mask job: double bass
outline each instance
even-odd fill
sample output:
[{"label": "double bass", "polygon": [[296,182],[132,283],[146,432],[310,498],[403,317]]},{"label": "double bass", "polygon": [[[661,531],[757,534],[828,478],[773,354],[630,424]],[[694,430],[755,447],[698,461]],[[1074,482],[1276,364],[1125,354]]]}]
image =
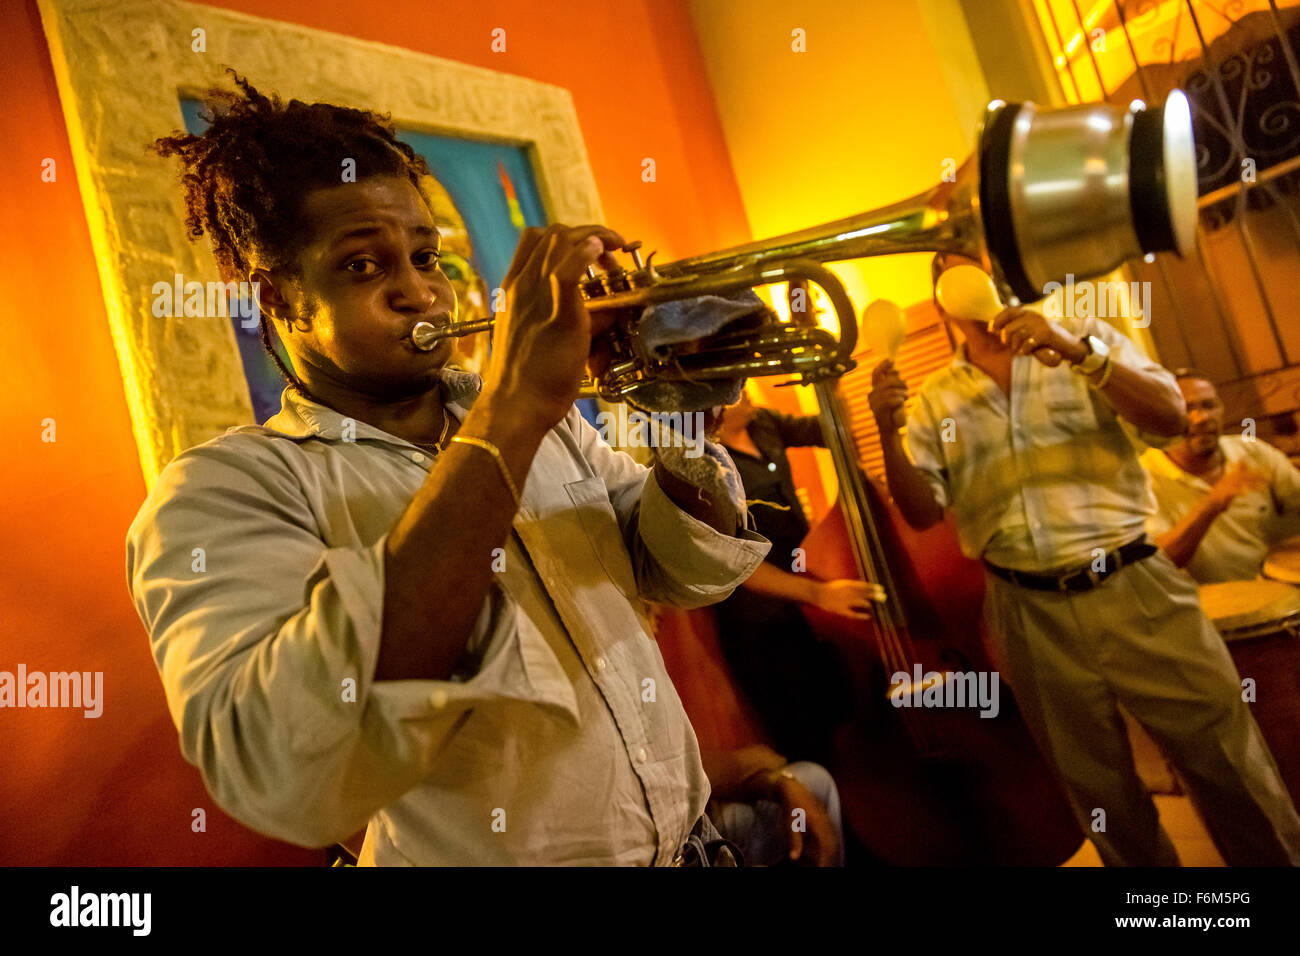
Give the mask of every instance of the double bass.
[{"label": "double bass", "polygon": [[[880,585],[886,595],[869,622],[847,618],[805,605],[801,607],[814,632],[837,649],[849,672],[853,690],[851,710],[835,729],[830,768],[839,788],[845,826],[880,863],[892,865],[1060,865],[1077,851],[1085,838],[1063,792],[1032,739],[1005,682],[991,683],[997,670],[981,640],[982,568],[961,555],[950,523],[920,533],[908,527],[889,496],[861,473],[851,433],[838,410],[834,382],[815,384],[823,433],[839,483],[838,502],[804,539],[807,572],[822,580],[855,578]],[[997,716],[983,716],[977,707],[896,706],[925,701],[924,688],[908,686],[919,666],[920,674],[983,674],[997,695]]]}]

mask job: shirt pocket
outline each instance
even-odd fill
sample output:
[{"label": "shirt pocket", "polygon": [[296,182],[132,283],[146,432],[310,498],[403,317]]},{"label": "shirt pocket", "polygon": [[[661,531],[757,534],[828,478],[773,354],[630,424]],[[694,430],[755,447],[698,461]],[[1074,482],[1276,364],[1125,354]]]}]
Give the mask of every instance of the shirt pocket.
[{"label": "shirt pocket", "polygon": [[600,476],[593,476],[581,480],[567,483],[565,487],[591,546],[606,574],[622,594],[631,600],[638,596],[635,574],[616,514],[610,501],[606,485]]},{"label": "shirt pocket", "polygon": [[1052,430],[1072,435],[1077,435],[1097,430],[1099,424],[1096,411],[1089,395],[1053,396],[1049,394],[1045,399],[1042,406],[1045,419]]},{"label": "shirt pocket", "polygon": [[471,704],[475,708],[490,712],[498,709],[492,705],[504,699],[556,708],[576,721],[578,717],[576,698],[563,666],[556,657],[538,623],[533,620],[527,608],[511,599],[496,618],[481,662],[475,672],[462,681],[440,682],[440,688],[447,698],[456,697],[461,704]]}]

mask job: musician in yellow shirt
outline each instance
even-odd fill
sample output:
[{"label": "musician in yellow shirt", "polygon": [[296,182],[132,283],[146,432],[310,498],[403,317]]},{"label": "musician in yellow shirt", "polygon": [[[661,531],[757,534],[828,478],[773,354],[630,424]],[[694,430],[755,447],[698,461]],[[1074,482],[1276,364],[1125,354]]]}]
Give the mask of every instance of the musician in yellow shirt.
[{"label": "musician in yellow shirt", "polygon": [[1165,449],[1149,448],[1140,459],[1151,477],[1158,511],[1148,522],[1150,534],[1171,559],[1201,584],[1257,578],[1270,547],[1283,538],[1300,533],[1300,473],[1280,450],[1255,437],[1251,429],[1240,435],[1224,433],[1224,406],[1214,386],[1205,374],[1189,368],[1174,372],[1187,405],[1188,428],[1184,440]]}]

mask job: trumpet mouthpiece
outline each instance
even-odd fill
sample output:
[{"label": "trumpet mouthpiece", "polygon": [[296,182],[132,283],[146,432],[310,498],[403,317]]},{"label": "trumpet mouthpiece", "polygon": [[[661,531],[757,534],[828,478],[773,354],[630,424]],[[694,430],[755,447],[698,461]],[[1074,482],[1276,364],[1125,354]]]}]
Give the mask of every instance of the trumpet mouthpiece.
[{"label": "trumpet mouthpiece", "polygon": [[447,335],[446,327],[440,327],[426,321],[420,321],[415,325],[410,334],[410,339],[416,348],[425,351],[431,351],[443,337]]}]

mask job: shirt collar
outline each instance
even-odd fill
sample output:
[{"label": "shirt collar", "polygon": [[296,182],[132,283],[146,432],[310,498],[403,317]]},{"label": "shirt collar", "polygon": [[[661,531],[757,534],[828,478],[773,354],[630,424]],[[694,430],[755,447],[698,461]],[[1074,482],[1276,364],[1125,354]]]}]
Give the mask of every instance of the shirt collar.
[{"label": "shirt collar", "polygon": [[[345,423],[352,421],[353,431],[350,440],[372,438],[390,442],[408,442],[363,421],[349,419],[334,409],[305,397],[290,385],[281,392],[281,410],[260,426],[248,426],[294,439],[318,438],[333,441],[342,440]],[[464,414],[474,402],[482,386],[482,380],[477,374],[456,368],[443,368],[438,373],[446,404]]]},{"label": "shirt collar", "polygon": [[[1198,476],[1185,470],[1172,459],[1163,449],[1151,448],[1148,453],[1150,470],[1159,476],[1197,487],[1209,487],[1208,483]],[[1219,444],[1225,455],[1225,463],[1230,464],[1234,459],[1221,436]]]},{"label": "shirt collar", "polygon": [[[991,377],[982,369],[970,360],[966,341],[962,340],[953,354],[950,366],[954,373],[962,378],[965,382],[973,384],[977,388],[986,383],[1001,395],[1001,390],[993,383]],[[1016,360],[1023,356],[1013,356],[1013,369],[1016,364]]]}]

